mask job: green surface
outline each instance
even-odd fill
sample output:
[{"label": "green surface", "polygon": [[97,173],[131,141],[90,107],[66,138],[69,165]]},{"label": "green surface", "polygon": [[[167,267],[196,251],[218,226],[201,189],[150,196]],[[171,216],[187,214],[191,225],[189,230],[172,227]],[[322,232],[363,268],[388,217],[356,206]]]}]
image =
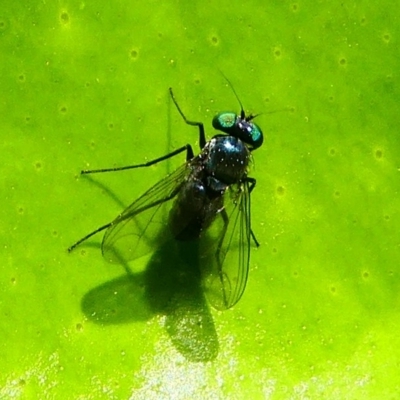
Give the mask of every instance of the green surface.
[{"label": "green surface", "polygon": [[[0,398],[134,399],[243,399],[396,399],[400,397],[399,284],[399,74],[399,10],[394,2],[343,2],[216,2],[214,7],[185,2],[123,2],[43,1],[7,2],[0,8],[0,118],[0,186],[2,197],[0,236],[1,271],[0,280]],[[123,266],[107,264],[100,255],[101,235],[69,256],[65,249],[83,235],[114,218],[127,204],[181,161],[177,160],[145,171],[132,171],[86,179],[78,177],[80,169],[132,164],[156,157],[187,142],[197,144],[196,131],[184,125],[170,101],[167,89],[171,86],[188,117],[206,122],[208,136],[213,135],[209,122],[217,111],[238,109],[237,101],[217,69],[228,75],[248,112],[263,113],[256,119],[266,135],[265,144],[254,153],[257,187],[253,194],[253,227],[262,246],[253,251],[248,286],[239,304],[225,313],[210,309],[195,284],[192,299],[187,288],[177,292],[175,307],[163,308],[163,299],[185,271],[174,268],[172,249],[162,249],[130,266],[133,273],[127,277]],[[145,293],[150,275],[154,304]]]}]

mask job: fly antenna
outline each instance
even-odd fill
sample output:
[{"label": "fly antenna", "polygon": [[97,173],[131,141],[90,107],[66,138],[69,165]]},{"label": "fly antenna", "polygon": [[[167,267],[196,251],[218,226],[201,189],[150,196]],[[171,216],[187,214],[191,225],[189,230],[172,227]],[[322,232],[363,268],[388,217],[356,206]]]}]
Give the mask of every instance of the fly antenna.
[{"label": "fly antenna", "polygon": [[241,109],[241,118],[244,119],[245,119],[245,114],[244,109],[242,103],[233,86],[231,82],[221,70],[219,70],[219,71],[223,77],[224,77],[227,82],[229,86],[232,90],[234,94],[240,105]]}]

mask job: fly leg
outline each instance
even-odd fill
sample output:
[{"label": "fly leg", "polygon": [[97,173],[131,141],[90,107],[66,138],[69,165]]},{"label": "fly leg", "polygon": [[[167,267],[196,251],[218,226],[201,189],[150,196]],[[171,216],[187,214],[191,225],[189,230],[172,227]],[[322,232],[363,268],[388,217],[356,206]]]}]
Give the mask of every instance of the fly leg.
[{"label": "fly leg", "polygon": [[179,148],[163,156],[149,161],[145,163],[121,167],[90,170],[82,170],[80,174],[102,173],[105,172],[113,172],[131,169],[146,167],[153,165],[166,160],[175,156],[185,151],[186,151],[186,161],[191,160],[194,156],[192,148],[190,144],[186,144],[186,145]]},{"label": "fly leg", "polygon": [[226,234],[229,222],[229,218],[227,214],[225,209],[223,209],[220,214],[223,220],[224,225],[220,240],[218,246],[216,254],[218,269],[218,276],[222,290],[223,300],[225,306],[229,305],[228,304],[228,297],[231,290],[230,282],[228,278],[224,273],[222,269],[223,262],[224,260],[220,258],[225,256],[225,254],[221,254],[222,245]]},{"label": "fly leg", "polygon": [[188,120],[185,115],[184,115],[175,98],[171,87],[169,90],[172,100],[174,103],[178,111],[184,120],[186,124],[193,126],[197,126],[199,130],[199,141],[200,149],[203,149],[206,143],[205,133],[204,126],[202,122],[197,122]]},{"label": "fly leg", "polygon": [[[250,234],[256,246],[257,247],[261,246],[260,245],[252,229],[251,228],[251,196],[249,196],[249,215],[250,230]],[[256,185],[256,179],[249,177],[247,177],[246,180],[249,184],[249,195],[251,194]]]}]

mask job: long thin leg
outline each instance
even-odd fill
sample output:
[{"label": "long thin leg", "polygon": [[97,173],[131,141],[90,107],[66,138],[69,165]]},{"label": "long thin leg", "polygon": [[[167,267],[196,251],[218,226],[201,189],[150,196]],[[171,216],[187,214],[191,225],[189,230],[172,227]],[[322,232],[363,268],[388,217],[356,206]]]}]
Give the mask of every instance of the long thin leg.
[{"label": "long thin leg", "polygon": [[[106,172],[111,172],[143,167],[147,167],[175,156],[181,153],[186,150],[186,160],[188,161],[194,157],[192,147],[188,144],[166,155],[150,161],[146,163],[135,165],[123,167],[106,169],[88,170],[81,171],[81,174],[99,173]],[[113,221],[109,223],[100,227],[94,231],[85,236],[79,240],[67,249],[69,253],[76,248],[80,244],[88,239],[94,235],[106,229],[112,225]]]},{"label": "long thin leg", "polygon": [[105,172],[113,172],[144,167],[148,167],[155,164],[173,157],[185,151],[186,151],[186,161],[188,161],[194,157],[194,153],[190,144],[181,147],[168,154],[145,163],[128,166],[113,168],[100,169],[90,170],[82,170],[80,174],[102,173]]},{"label": "long thin leg", "polygon": [[222,270],[222,264],[220,258],[220,252],[223,241],[228,227],[229,222],[229,218],[227,214],[225,209],[223,209],[220,214],[222,218],[224,223],[223,232],[219,241],[217,252],[218,271],[219,277],[220,282],[223,289],[223,296],[224,304],[227,305],[228,301],[225,289],[224,282],[224,278]]},{"label": "long thin leg", "polygon": [[[148,167],[155,164],[173,157],[179,154],[184,151],[186,151],[186,161],[188,161],[194,157],[193,150],[190,143],[175,150],[168,154],[145,163],[127,166],[122,167],[87,170],[82,170],[80,174],[88,174],[110,172],[114,172],[137,168]],[[181,110],[175,98],[171,88],[169,88],[170,94],[173,101],[178,111],[184,120],[188,125],[195,126],[199,127],[199,141],[201,149],[205,146],[206,143],[204,127],[203,123],[190,121],[187,119]]]},{"label": "long thin leg", "polygon": [[[256,185],[256,179],[249,177],[246,178],[246,179],[249,184],[249,194],[251,194]],[[252,229],[250,229],[250,234],[256,246],[257,247],[261,246],[260,245]]]},{"label": "long thin leg", "polygon": [[[191,160],[194,156],[193,150],[190,144],[185,145],[163,156],[149,161],[145,163],[121,167],[100,169],[90,170],[82,170],[80,174],[87,174],[109,172],[113,172],[131,169],[146,167],[153,165],[166,160],[186,151],[186,161]],[[173,101],[184,120],[187,124],[199,127],[199,140],[201,148],[203,148],[206,142],[205,138],[204,125],[200,122],[193,122],[186,119],[175,99],[171,87],[170,89],[170,93]],[[68,248],[68,252],[70,252],[76,248],[80,244],[96,234],[106,229],[112,225],[114,221],[100,227],[94,231],[85,236],[79,240],[74,244]]]},{"label": "long thin leg", "polygon": [[68,251],[69,252],[70,252],[75,249],[78,245],[85,241],[99,232],[100,232],[106,229],[111,226],[113,222],[111,222],[107,224],[100,227],[79,240],[67,249]]},{"label": "long thin leg", "polygon": [[[115,219],[109,223],[98,228],[80,239],[75,243],[67,249],[69,253],[70,252],[76,248],[80,244],[96,234],[108,228],[114,224],[115,222],[119,222],[118,223],[131,217],[129,214],[125,214],[127,215],[121,215],[116,219]],[[174,198],[177,193],[180,189],[178,186],[174,191],[172,191],[169,195],[161,200],[152,203],[151,207],[158,205],[171,199]]]},{"label": "long thin leg", "polygon": [[205,133],[204,126],[202,122],[197,122],[188,120],[185,115],[184,115],[175,98],[173,93],[172,88],[168,88],[172,99],[178,111],[184,120],[186,124],[193,126],[197,126],[199,129],[199,139],[200,149],[203,149],[206,143]]},{"label": "long thin leg", "polygon": [[251,193],[255,187],[256,185],[256,179],[251,177],[247,177],[246,179],[248,183],[249,181],[250,186],[249,187],[249,193]]},{"label": "long thin leg", "polygon": [[250,233],[253,240],[256,246],[257,247],[261,246],[260,245],[252,229],[250,229]]}]

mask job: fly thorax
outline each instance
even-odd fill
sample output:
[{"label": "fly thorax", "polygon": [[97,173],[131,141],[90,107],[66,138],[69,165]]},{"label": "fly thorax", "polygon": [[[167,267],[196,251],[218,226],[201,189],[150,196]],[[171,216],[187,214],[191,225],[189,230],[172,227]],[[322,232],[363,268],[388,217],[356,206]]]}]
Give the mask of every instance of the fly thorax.
[{"label": "fly thorax", "polygon": [[231,136],[216,136],[208,142],[206,151],[207,157],[205,160],[206,169],[208,174],[223,182],[223,183],[230,184],[238,182],[246,176],[251,154],[246,145],[238,138]]},{"label": "fly thorax", "polygon": [[228,188],[228,185],[219,180],[212,176],[209,176],[206,178],[207,186],[209,189],[208,194],[211,198],[211,194],[214,194],[214,197],[218,196],[222,196],[227,188]]}]

